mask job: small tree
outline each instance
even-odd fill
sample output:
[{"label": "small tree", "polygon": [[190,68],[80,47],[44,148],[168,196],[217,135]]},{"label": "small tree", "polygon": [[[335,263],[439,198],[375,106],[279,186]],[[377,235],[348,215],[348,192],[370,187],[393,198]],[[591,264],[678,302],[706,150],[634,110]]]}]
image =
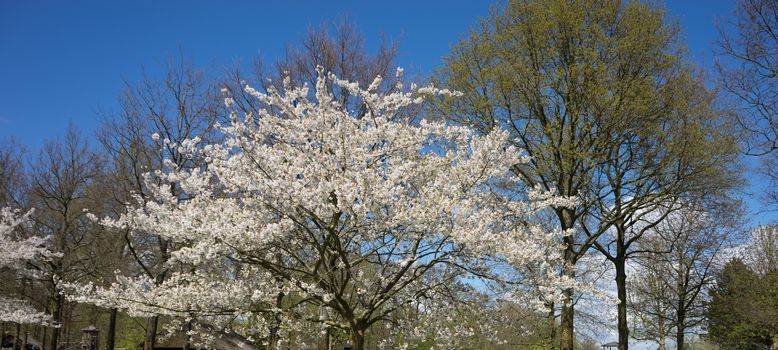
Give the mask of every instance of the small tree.
[{"label": "small tree", "polygon": [[732,205],[723,205],[715,210],[696,206],[687,207],[671,214],[662,222],[649,231],[642,244],[644,253],[636,258],[635,273],[627,285],[630,291],[629,306],[634,316],[635,339],[656,341],[663,350],[666,339],[674,338],[677,349],[685,349],[688,345],[685,339],[686,334],[701,329],[704,319],[704,308],[708,293],[714,282],[717,270],[721,268],[722,251],[730,247],[737,229],[739,211]]},{"label": "small tree", "polygon": [[778,271],[778,225],[772,224],[758,227],[753,230],[751,238],[746,247],[746,253],[744,258],[755,271],[762,274],[766,274],[774,271]]},{"label": "small tree", "polygon": [[775,271],[762,275],[755,272],[741,260],[736,259],[728,263],[717,277],[716,285],[711,294],[711,300],[706,311],[708,322],[708,338],[725,349],[758,349],[771,348],[778,335],[778,291],[778,275]]}]

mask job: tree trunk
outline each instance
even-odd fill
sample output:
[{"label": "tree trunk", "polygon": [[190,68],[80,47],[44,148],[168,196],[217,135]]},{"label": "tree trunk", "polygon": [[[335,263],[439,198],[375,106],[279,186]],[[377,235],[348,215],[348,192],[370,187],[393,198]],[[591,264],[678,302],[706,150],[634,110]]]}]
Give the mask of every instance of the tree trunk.
[{"label": "tree trunk", "polygon": [[61,294],[57,292],[55,295],[55,304],[54,311],[52,316],[54,324],[54,327],[52,327],[52,331],[49,348],[52,350],[58,350],[60,330],[62,326],[61,322],[62,318],[63,298]]},{"label": "tree trunk", "polygon": [[63,302],[63,308],[61,325],[59,337],[59,344],[65,344],[63,347],[71,343],[71,332],[73,325],[69,322],[72,318],[67,311],[68,311]]},{"label": "tree trunk", "polygon": [[685,310],[679,310],[677,323],[676,330],[676,350],[684,350],[685,348]]},{"label": "tree trunk", "polygon": [[[563,291],[563,304],[561,308],[559,337],[560,339],[560,350],[574,350],[574,306],[573,302],[574,296],[574,292],[573,288],[568,288]],[[562,238],[565,245],[564,258],[564,264],[562,267],[562,273],[573,280],[575,279],[575,263],[576,258],[574,248],[574,237],[571,235],[567,235]],[[569,209],[562,209],[557,211],[560,222],[560,229],[566,230],[574,227],[573,212]]]},{"label": "tree trunk", "polygon": [[330,334],[331,332],[330,327],[324,327],[321,332],[318,343],[318,350],[329,350],[330,348]]},{"label": "tree trunk", "polygon": [[685,334],[686,304],[687,296],[686,289],[684,283],[680,283],[686,278],[682,272],[681,277],[677,286],[678,295],[677,296],[678,300],[676,323],[676,350],[685,350]]},{"label": "tree trunk", "polygon": [[679,328],[677,331],[676,340],[677,345],[676,350],[681,350],[685,349],[685,330]]},{"label": "tree trunk", "polygon": [[144,341],[144,350],[153,350],[155,345],[158,321],[158,316],[152,316],[147,319],[146,335]]},{"label": "tree trunk", "polygon": [[574,338],[574,316],[573,297],[574,291],[572,288],[568,288],[563,291],[564,300],[561,308],[560,325],[559,333],[560,343],[560,350],[573,350]]},{"label": "tree trunk", "polygon": [[[626,261],[624,254],[618,254],[614,261],[616,272],[617,295],[619,299],[618,310],[618,334],[619,350],[628,350],[629,344],[629,333],[627,319],[627,301],[626,278],[626,273],[625,269]],[[620,247],[621,242],[617,243]],[[616,248],[620,250],[622,248]]]},{"label": "tree trunk", "polygon": [[353,330],[350,335],[350,341],[352,348],[352,350],[364,350],[365,343],[365,339],[364,330],[360,329],[356,330]]},{"label": "tree trunk", "polygon": [[665,321],[664,316],[660,313],[659,312],[658,333],[658,337],[659,349],[657,350],[666,350],[666,340],[665,325]]},{"label": "tree trunk", "polygon": [[117,322],[117,309],[113,307],[110,311],[110,315],[108,329],[106,336],[106,344],[107,350],[114,350],[115,346],[116,320]]},{"label": "tree trunk", "polygon": [[41,340],[42,350],[47,350],[47,345],[48,327],[43,327],[42,330],[42,336]]},{"label": "tree trunk", "polygon": [[279,327],[274,324],[270,327],[269,331],[268,342],[268,349],[274,350],[278,349],[279,344],[278,343],[280,339],[279,338]]},{"label": "tree trunk", "polygon": [[[574,292],[573,288],[568,288],[563,291],[564,300],[561,308],[560,323],[559,330],[560,350],[574,350],[574,308],[573,304]],[[567,245],[564,255],[565,259],[563,270],[563,274],[571,279],[575,279],[574,260],[574,253],[572,250],[572,236],[567,236],[563,239]]]},{"label": "tree trunk", "polygon": [[[280,313],[275,312],[273,316],[273,322],[270,327],[269,332],[268,349],[277,350],[279,346],[280,335],[279,335],[281,323]],[[275,306],[280,310],[283,305],[283,301],[284,293],[282,292],[277,294]]]},{"label": "tree trunk", "polygon": [[191,322],[192,321],[188,322],[185,328],[185,343],[183,349],[184,350],[190,350],[191,348],[191,336],[189,333],[191,330]]},{"label": "tree trunk", "polygon": [[555,305],[552,301],[552,303],[548,303],[549,311],[547,317],[547,321],[549,329],[548,336],[548,340],[547,344],[548,348],[553,349],[553,345],[556,340],[556,332],[555,309]]},{"label": "tree trunk", "polygon": [[[19,344],[21,339],[20,336],[21,325],[18,322],[16,325],[16,333],[15,338],[13,344],[13,349],[17,349],[17,345]],[[24,349],[23,344],[22,347],[19,349]]]}]

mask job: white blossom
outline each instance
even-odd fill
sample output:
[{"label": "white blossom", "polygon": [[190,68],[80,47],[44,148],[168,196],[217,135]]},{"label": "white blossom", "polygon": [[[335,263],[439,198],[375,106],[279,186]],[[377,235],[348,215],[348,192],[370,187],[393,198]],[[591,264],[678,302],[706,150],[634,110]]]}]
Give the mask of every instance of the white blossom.
[{"label": "white blossom", "polygon": [[[22,213],[11,208],[3,207],[0,211],[0,256],[0,268],[9,268],[20,273],[25,271],[23,263],[35,260],[46,260],[58,256],[47,248],[48,242],[46,238],[35,236],[23,238],[19,234],[19,229],[27,223],[32,212]],[[6,322],[40,324],[45,324],[50,320],[50,316],[36,310],[30,305],[22,300],[4,297],[0,297],[0,321]]]},{"label": "white blossom", "polygon": [[[428,95],[460,95],[430,86],[389,93],[379,93],[380,76],[366,88],[320,70],[314,92],[306,86],[294,87],[285,79],[283,93],[270,88],[264,93],[246,85],[245,91],[268,108],[218,127],[225,136],[219,143],[203,144],[198,138],[175,145],[181,153],[208,161],[205,167],[181,169],[168,162],[147,185],[154,200],[133,202],[119,219],[102,219],[105,226],[139,232],[150,232],[173,243],[168,266],[176,271],[160,285],[148,278],[119,276],[112,287],[70,286],[72,298],[127,310],[133,315],[165,314],[179,318],[193,317],[215,323],[236,318],[259,319],[254,334],[267,333],[267,315],[277,315],[288,329],[318,322],[354,333],[355,324],[385,317],[398,307],[418,302],[424,294],[430,303],[442,303],[436,290],[446,279],[462,275],[458,268],[482,256],[498,257],[513,267],[540,266],[558,258],[556,242],[560,232],[547,232],[523,220],[553,203],[569,201],[534,190],[527,201],[519,201],[492,188],[495,181],[518,181],[509,168],[529,159],[509,144],[508,133],[499,130],[482,136],[465,127],[428,120],[413,124],[399,118],[406,107],[422,103]],[[365,114],[345,110],[327,88],[331,83],[363,101]],[[277,296],[293,295],[300,305],[280,307],[274,303]],[[330,320],[310,314],[310,305],[333,309]],[[169,183],[178,184],[186,196],[172,196]],[[549,278],[549,294],[559,279]],[[469,335],[472,329],[450,330]]]}]

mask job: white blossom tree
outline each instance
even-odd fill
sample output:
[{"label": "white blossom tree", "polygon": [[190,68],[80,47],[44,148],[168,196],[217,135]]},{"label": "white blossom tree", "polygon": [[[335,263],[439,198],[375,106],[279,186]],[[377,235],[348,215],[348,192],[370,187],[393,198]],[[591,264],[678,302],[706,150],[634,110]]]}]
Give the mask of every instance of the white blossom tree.
[{"label": "white blossom tree", "polygon": [[[381,76],[366,88],[320,71],[314,92],[286,83],[283,93],[271,88],[265,93],[245,87],[265,108],[241,118],[234,112],[229,126],[216,126],[225,136],[221,142],[204,144],[198,137],[173,145],[190,157],[203,160],[203,166],[183,169],[168,161],[150,177],[164,181],[147,181],[153,200],[137,199],[119,219],[102,219],[104,225],[120,229],[152,233],[177,244],[170,254],[171,276],[159,285],[146,276],[132,277],[119,276],[111,288],[90,287],[73,292],[79,299],[128,310],[133,315],[165,314],[191,325],[252,325],[245,331],[263,337],[271,349],[277,346],[278,338],[298,327],[322,326],[347,333],[355,349],[363,349],[367,330],[378,322],[400,322],[390,316],[402,308],[415,307],[427,319],[440,312],[446,322],[445,308],[439,306],[453,284],[466,272],[462,268],[482,255],[497,256],[513,268],[556,266],[547,260],[559,259],[558,232],[549,232],[531,223],[530,216],[552,204],[571,203],[538,191],[518,195],[494,189],[494,182],[519,181],[508,169],[528,159],[508,143],[506,132],[498,131],[479,136],[468,128],[427,121],[412,124],[399,117],[405,108],[423,103],[426,96],[456,92],[412,85],[406,91],[399,82],[395,93],[378,93]],[[328,86],[332,83],[363,102],[364,111],[347,110],[333,96]],[[169,183],[176,183],[183,191],[179,194],[170,193]],[[418,332],[407,327],[397,327],[398,331]],[[558,294],[549,282],[547,293]]]},{"label": "white blossom tree", "polygon": [[[47,247],[49,241],[42,237],[35,236],[24,238],[20,238],[16,231],[28,221],[31,212],[23,213],[8,207],[2,207],[0,211],[0,256],[0,269],[10,269],[20,273],[26,273],[25,262],[36,260],[44,260],[55,256]],[[0,321],[21,324],[45,324],[50,320],[50,316],[36,309],[23,300],[5,296],[0,296]]]}]

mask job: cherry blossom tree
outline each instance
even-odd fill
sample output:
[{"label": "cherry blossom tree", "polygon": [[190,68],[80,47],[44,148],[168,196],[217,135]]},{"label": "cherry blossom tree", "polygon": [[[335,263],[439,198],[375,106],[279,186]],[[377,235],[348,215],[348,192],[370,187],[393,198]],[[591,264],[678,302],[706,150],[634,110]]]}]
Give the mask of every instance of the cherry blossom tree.
[{"label": "cherry blossom tree", "polygon": [[[133,316],[166,315],[195,331],[213,326],[230,326],[264,339],[269,348],[276,348],[280,337],[305,329],[334,329],[347,334],[355,349],[364,349],[367,332],[374,324],[399,325],[394,313],[415,307],[419,320],[452,324],[446,299],[456,295],[451,288],[481,256],[497,257],[513,269],[553,267],[561,249],[556,243],[561,232],[548,231],[532,223],[531,216],[551,205],[571,205],[571,200],[557,198],[539,190],[519,195],[495,189],[494,183],[520,181],[508,169],[529,159],[508,143],[508,133],[501,131],[480,135],[468,128],[424,120],[411,124],[401,117],[404,109],[419,105],[430,95],[458,95],[451,91],[413,85],[406,89],[399,83],[392,93],[378,93],[383,78],[377,77],[366,89],[319,69],[314,91],[285,82],[283,92],[270,87],[265,94],[248,87],[244,89],[266,107],[240,118],[234,111],[229,125],[216,125],[224,137],[218,142],[203,142],[197,137],[177,143],[154,134],[154,138],[192,159],[203,159],[202,167],[179,167],[170,160],[146,178],[151,200],[138,197],[118,219],[103,218],[102,225],[117,229],[152,233],[175,244],[169,259],[171,275],[160,284],[145,276],[121,277],[109,288],[88,286],[71,292],[79,300],[125,309]],[[430,327],[436,335],[405,326],[395,328],[407,336],[453,338],[451,333],[467,327]],[[363,102],[363,112],[346,109],[330,91],[333,84]],[[183,191],[172,194],[168,184],[175,183]],[[559,294],[548,282],[547,294]],[[226,107],[232,108],[232,97],[226,96]]]},{"label": "cherry blossom tree", "polygon": [[[28,222],[31,212],[22,213],[9,207],[0,208],[0,239],[3,243],[0,247],[0,269],[11,269],[21,273],[25,272],[24,262],[35,260],[45,260],[55,255],[47,247],[48,239],[36,236],[25,238],[19,238],[15,231],[21,226]],[[37,310],[23,300],[4,296],[0,296],[0,321],[21,324],[46,324],[51,317]]]}]

